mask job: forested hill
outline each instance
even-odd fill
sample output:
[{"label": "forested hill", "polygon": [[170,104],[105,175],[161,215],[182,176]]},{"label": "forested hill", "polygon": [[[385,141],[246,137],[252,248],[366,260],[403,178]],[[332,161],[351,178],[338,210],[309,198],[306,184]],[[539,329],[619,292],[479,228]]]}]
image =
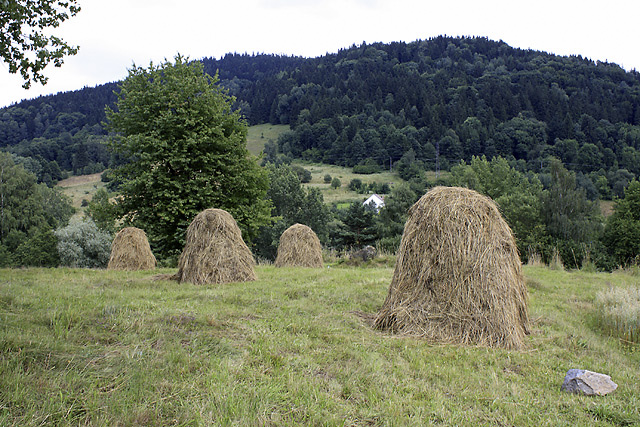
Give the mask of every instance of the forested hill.
[{"label": "forested hill", "polygon": [[[279,141],[279,150],[289,156],[350,166],[362,163],[388,168],[390,164],[407,163],[435,167],[436,157],[440,167],[481,154],[506,156],[524,169],[538,171],[549,156],[559,157],[570,169],[581,171],[594,184],[602,177],[612,190],[616,181],[623,185],[631,176],[640,174],[640,73],[626,72],[615,64],[595,62],[578,56],[562,57],[532,50],[515,49],[504,43],[481,38],[437,38],[412,43],[364,44],[344,49],[336,53],[309,59],[271,55],[247,55],[229,54],[220,59],[203,58],[206,71],[212,74],[218,69],[223,83],[238,100],[238,104],[251,124],[268,122],[291,125],[292,131]],[[92,158],[99,150],[88,150],[82,136],[99,134],[105,104],[113,102],[115,83],[95,88],[40,98],[0,110],[0,145],[24,156],[38,156],[48,161],[67,148],[58,142],[58,151],[33,153],[29,142],[36,138],[41,147],[51,140],[62,140],[88,152],[89,162],[98,162]],[[67,169],[73,166],[72,158],[60,167]]]}]

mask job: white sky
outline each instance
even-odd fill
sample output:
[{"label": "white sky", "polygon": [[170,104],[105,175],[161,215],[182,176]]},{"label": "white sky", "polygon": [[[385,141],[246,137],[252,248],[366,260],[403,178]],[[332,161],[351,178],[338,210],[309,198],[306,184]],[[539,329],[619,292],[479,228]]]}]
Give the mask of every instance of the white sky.
[{"label": "white sky", "polygon": [[336,52],[353,44],[400,41],[409,42],[441,35],[458,36],[483,36],[493,40],[502,40],[514,47],[534,49],[564,55],[580,55],[595,60],[614,62],[629,70],[640,70],[640,0],[331,0],[79,0],[82,12],[61,25],[55,32],[71,44],[80,46],[79,54],[66,60],[62,68],[47,67],[44,74],[51,78],[45,87],[35,83],[29,92],[21,88],[22,79],[9,73],[7,64],[0,61],[0,107],[41,95],[79,89],[126,78],[130,65],[148,66],[150,61],[172,60],[177,53],[196,59],[207,57],[219,58],[228,52],[285,54],[313,57]]}]

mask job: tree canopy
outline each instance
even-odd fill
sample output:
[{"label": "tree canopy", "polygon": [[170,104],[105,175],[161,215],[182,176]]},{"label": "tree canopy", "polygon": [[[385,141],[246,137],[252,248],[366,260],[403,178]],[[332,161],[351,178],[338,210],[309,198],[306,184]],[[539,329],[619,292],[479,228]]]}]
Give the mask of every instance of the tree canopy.
[{"label": "tree canopy", "polygon": [[625,190],[625,197],[617,201],[613,215],[608,218],[603,237],[604,244],[608,247],[611,253],[614,257],[618,265],[627,265],[640,262],[640,181],[633,180]]},{"label": "tree canopy", "polygon": [[75,210],[71,205],[69,199],[54,188],[48,188],[45,184],[37,184],[35,175],[16,163],[10,154],[0,152],[0,266],[22,266],[26,265],[47,266],[57,266],[58,257],[53,229],[66,225]]},{"label": "tree canopy", "polygon": [[80,8],[77,4],[77,0],[4,0],[0,12],[0,56],[9,66],[10,73],[20,73],[24,81],[23,87],[28,89],[33,81],[46,85],[47,79],[42,73],[43,69],[52,61],[57,68],[63,64],[65,56],[77,54],[78,47],[69,46],[64,40],[48,32],[79,12]]},{"label": "tree canopy", "polygon": [[107,108],[107,116],[110,129],[120,135],[111,142],[112,151],[130,161],[114,169],[115,178],[122,182],[117,206],[118,216],[146,231],[153,248],[164,256],[177,253],[182,247],[186,229],[193,218],[204,209],[215,207],[226,210],[236,219],[246,238],[251,239],[257,232],[259,226],[269,221],[270,206],[265,197],[268,186],[267,173],[259,167],[246,148],[247,125],[238,111],[232,110],[233,99],[218,84],[218,77],[205,74],[201,63],[191,62],[178,55],[174,63],[168,62],[143,68],[134,66],[121,86],[115,109]]}]

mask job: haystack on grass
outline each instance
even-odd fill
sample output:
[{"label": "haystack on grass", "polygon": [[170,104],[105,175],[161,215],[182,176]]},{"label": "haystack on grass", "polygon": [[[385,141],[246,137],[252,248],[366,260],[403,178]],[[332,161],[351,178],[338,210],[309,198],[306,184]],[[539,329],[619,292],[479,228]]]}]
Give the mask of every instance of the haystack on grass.
[{"label": "haystack on grass", "polygon": [[255,280],[256,276],[254,271],[255,261],[252,254],[242,238],[241,232],[234,218],[226,211],[219,209],[207,209],[197,215],[187,229],[185,246],[179,260],[178,271],[175,278],[180,282],[188,282],[198,284],[212,284],[249,281]]},{"label": "haystack on grass", "polygon": [[376,328],[400,333],[420,335],[434,342],[471,344],[518,349],[524,347],[524,337],[528,332],[527,291],[514,236],[492,200],[474,191],[462,188],[436,187],[423,196],[410,210],[403,234],[393,277],[387,297],[374,322]]},{"label": "haystack on grass", "polygon": [[294,224],[282,233],[275,262],[275,267],[305,267],[322,268],[323,264],[321,243],[313,230],[308,226],[301,224]]},{"label": "haystack on grass", "polygon": [[135,227],[127,227],[120,230],[116,235],[112,243],[110,259],[108,263],[107,269],[112,270],[146,270],[155,269],[156,265],[156,259],[152,252],[146,235],[144,231]]}]

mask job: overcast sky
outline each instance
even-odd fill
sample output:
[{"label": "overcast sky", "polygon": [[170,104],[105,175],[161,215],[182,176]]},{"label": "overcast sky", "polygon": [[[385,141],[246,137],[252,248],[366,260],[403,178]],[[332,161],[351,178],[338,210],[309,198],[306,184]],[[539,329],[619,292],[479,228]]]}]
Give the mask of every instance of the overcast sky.
[{"label": "overcast sky", "polygon": [[142,66],[172,58],[178,53],[193,59],[208,57],[219,58],[228,52],[269,53],[315,57],[360,43],[403,41],[408,42],[442,35],[457,36],[481,36],[504,41],[513,47],[534,49],[564,55],[581,55],[590,59],[617,63],[628,70],[640,70],[640,0],[315,0],[79,0],[82,11],[56,29],[68,43],[80,46],[79,54],[67,59],[62,68],[47,67],[45,74],[51,78],[45,87],[35,83],[29,92],[21,88],[22,80],[8,72],[8,65],[0,61],[0,107],[41,95],[79,89],[123,79],[133,63]]}]

